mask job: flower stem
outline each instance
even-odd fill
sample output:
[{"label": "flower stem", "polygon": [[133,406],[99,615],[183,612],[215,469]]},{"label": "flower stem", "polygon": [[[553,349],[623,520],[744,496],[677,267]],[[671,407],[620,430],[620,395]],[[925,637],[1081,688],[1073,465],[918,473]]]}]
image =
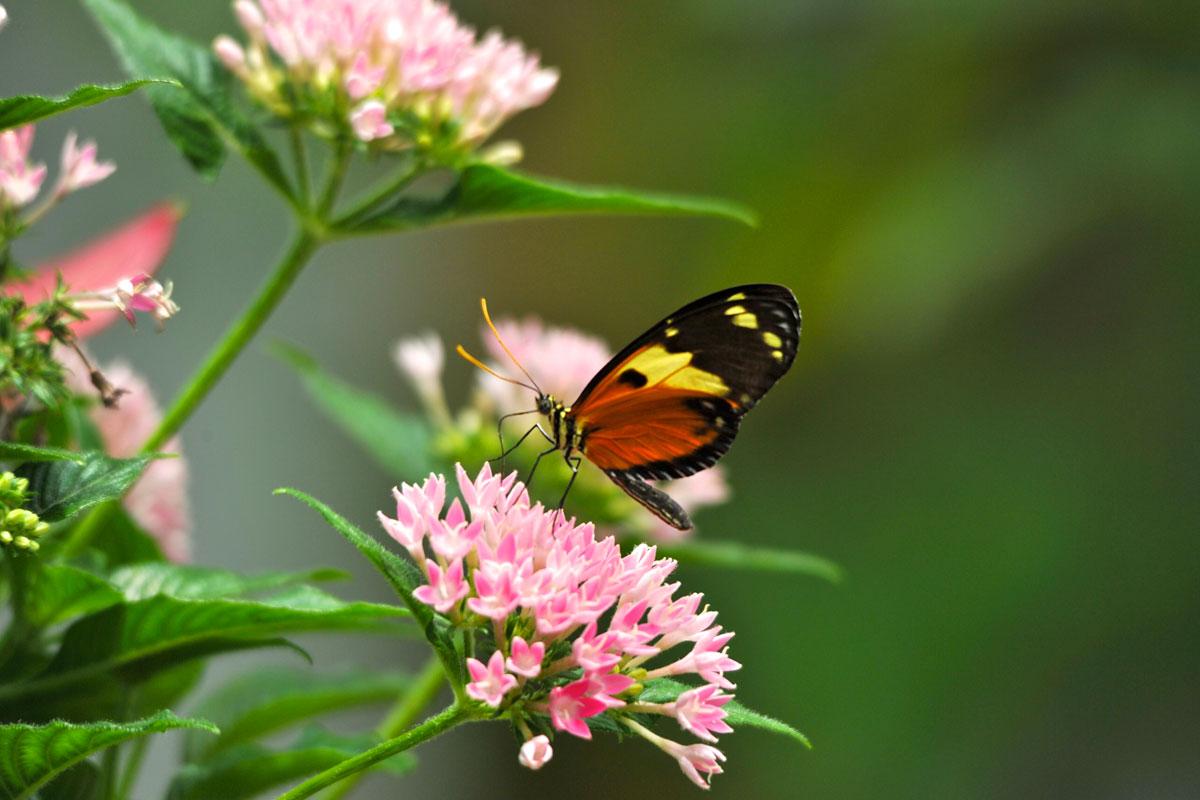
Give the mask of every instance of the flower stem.
[{"label": "flower stem", "polygon": [[[376,728],[376,732],[381,739],[390,739],[397,736],[415,720],[434,698],[445,681],[445,672],[440,659],[434,656],[426,664],[414,683],[396,702],[385,718]],[[345,779],[331,789],[323,796],[325,800],[339,800],[349,794],[358,784],[365,773],[359,772]]]},{"label": "flower stem", "polygon": [[305,781],[291,790],[279,796],[276,800],[301,800],[312,796],[323,788],[355,775],[381,761],[431,739],[464,722],[473,719],[471,709],[456,703],[400,735],[386,741],[358,755],[345,760]]}]

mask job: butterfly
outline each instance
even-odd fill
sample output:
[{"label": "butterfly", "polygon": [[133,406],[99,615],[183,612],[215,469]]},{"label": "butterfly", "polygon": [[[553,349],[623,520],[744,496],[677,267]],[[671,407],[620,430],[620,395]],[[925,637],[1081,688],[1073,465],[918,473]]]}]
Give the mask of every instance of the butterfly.
[{"label": "butterfly", "polygon": [[542,391],[502,340],[489,315],[486,300],[480,300],[484,318],[500,346],[530,382],[526,383],[497,373],[458,345],[458,355],[497,378],[529,389],[536,394],[536,408],[503,417],[540,413],[548,420],[550,431],[537,424],[501,455],[511,452],[536,430],[552,445],[537,458],[560,450],[573,473],[562,498],[564,502],[584,457],[604,472],[620,489],[668,524],[683,531],[693,526],[687,513],[677,502],[647,481],[683,478],[711,467],[730,449],[744,416],[790,368],[796,356],[801,326],[800,310],[792,291],[780,284],[748,284],[710,294],[678,309],[625,346],[593,378],[570,406]]}]

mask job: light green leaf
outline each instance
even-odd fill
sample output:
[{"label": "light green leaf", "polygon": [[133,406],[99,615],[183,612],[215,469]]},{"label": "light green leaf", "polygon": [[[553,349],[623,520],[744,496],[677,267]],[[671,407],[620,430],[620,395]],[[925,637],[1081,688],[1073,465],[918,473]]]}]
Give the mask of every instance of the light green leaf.
[{"label": "light green leaf", "polygon": [[340,220],[334,226],[339,232],[351,234],[404,230],[442,224],[540,216],[592,214],[703,216],[726,218],[750,225],[756,225],[756,215],[744,206],[722,200],[645,192],[612,187],[587,186],[528,175],[477,162],[466,167],[445,194],[434,199],[403,196],[389,205],[362,216]]},{"label": "light green leaf", "polygon": [[36,789],[95,752],[145,735],[183,728],[202,729],[217,733],[216,727],[203,720],[177,717],[167,710],[151,717],[130,723],[94,722],[86,724],[74,724],[58,721],[39,726],[19,724],[0,725],[0,789],[7,797],[22,800],[31,797]]},{"label": "light green leaf", "polygon": [[188,735],[185,746],[186,760],[196,762],[209,759],[214,753],[245,743],[318,716],[359,706],[395,700],[412,682],[408,675],[395,672],[348,672],[324,675],[308,669],[260,669],[234,679],[200,704],[197,713],[212,719],[223,731],[218,739]]},{"label": "light green leaf", "polygon": [[39,628],[49,627],[72,618],[92,613],[122,602],[123,598],[119,591],[101,578],[74,567],[60,564],[49,564],[34,575],[26,612],[30,624]]},{"label": "light green leaf", "polygon": [[58,448],[39,447],[18,442],[0,442],[0,462],[15,464],[27,462],[70,461],[82,464],[86,459],[84,453]]},{"label": "light green leaf", "polygon": [[287,495],[299,500],[318,512],[327,523],[359,550],[387,580],[421,627],[426,638],[434,648],[447,672],[458,686],[462,685],[465,663],[445,628],[441,626],[430,608],[413,597],[412,592],[423,580],[413,565],[385,548],[377,541],[343,518],[323,503],[300,491],[289,488],[275,489],[275,494]]},{"label": "light green leaf", "polygon": [[756,571],[802,574],[822,578],[832,583],[839,583],[843,577],[842,569],[835,563],[823,557],[801,551],[783,550],[754,547],[732,542],[700,541],[686,541],[674,543],[657,545],[659,556],[672,558],[684,564]]},{"label": "light green leaf", "polygon": [[347,573],[334,569],[318,569],[305,573],[270,573],[254,576],[245,576],[229,571],[215,568],[165,563],[146,563],[130,565],[117,569],[109,577],[113,585],[123,592],[126,600],[135,601],[162,594],[184,599],[215,599],[237,597],[281,588],[307,582],[338,580],[348,577]]},{"label": "light green leaf", "polygon": [[290,346],[279,344],[273,348],[276,354],[297,370],[309,395],[323,412],[357,442],[394,481],[413,481],[425,476],[434,468],[431,453],[432,434],[428,425],[421,417],[401,412],[373,394],[355,388],[328,374],[309,356]]},{"label": "light green leaf", "polygon": [[196,169],[207,178],[215,178],[223,163],[226,143],[236,147],[249,162],[286,196],[293,197],[290,184],[277,158],[261,134],[233,104],[230,92],[230,75],[216,61],[209,48],[163,30],[141,17],[122,0],[83,0],[86,6],[108,38],[127,73],[134,77],[151,76],[170,80],[182,87],[155,86],[148,89],[148,96],[170,139]]},{"label": "light green leaf", "polygon": [[101,453],[89,452],[82,455],[83,461],[48,461],[25,464],[17,472],[29,480],[28,500],[27,507],[47,522],[67,519],[96,504],[121,497],[143,472],[152,457],[142,456],[126,459],[112,458]]},{"label": "light green leaf", "polygon": [[[811,743],[805,735],[791,725],[747,708],[735,699],[722,706],[726,712],[726,723],[735,728],[755,728],[778,734],[793,739],[807,748],[811,749]],[[664,703],[673,701],[683,692],[696,687],[668,679],[657,679],[646,683],[644,690],[638,698],[638,702],[657,703]]]},{"label": "light green leaf", "polygon": [[[207,800],[218,797],[222,800],[248,800],[273,787],[292,782],[329,768],[368,749],[379,742],[372,737],[344,737],[315,727],[306,730],[291,747],[277,752],[256,744],[244,744],[223,752],[205,764],[190,764],[181,769],[171,787],[169,800]],[[410,754],[402,753],[375,765],[396,774],[404,774],[413,768],[415,760]]]},{"label": "light green leaf", "polygon": [[117,85],[81,85],[66,95],[51,98],[34,95],[24,95],[5,98],[0,98],[0,131],[11,128],[36,122],[45,118],[74,109],[94,105],[109,99],[125,96],[144,86],[168,81],[140,79]]}]

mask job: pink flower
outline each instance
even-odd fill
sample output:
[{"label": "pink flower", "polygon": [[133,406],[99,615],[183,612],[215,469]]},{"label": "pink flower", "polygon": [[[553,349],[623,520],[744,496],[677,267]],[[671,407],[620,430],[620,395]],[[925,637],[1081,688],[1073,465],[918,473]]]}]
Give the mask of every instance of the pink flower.
[{"label": "pink flower", "polygon": [[414,597],[424,603],[433,607],[441,613],[446,613],[469,593],[470,587],[463,579],[463,561],[459,559],[450,564],[449,568],[444,571],[434,562],[427,562],[428,584],[417,588],[413,593]]},{"label": "pink flower", "polygon": [[93,185],[110,176],[116,169],[116,165],[111,162],[100,162],[96,161],[97,147],[94,141],[86,141],[82,147],[77,147],[76,135],[72,130],[64,141],[61,162],[61,170],[56,193],[63,195]]},{"label": "pink flower", "polygon": [[499,707],[505,695],[518,685],[516,678],[504,672],[504,658],[500,651],[494,651],[486,666],[475,658],[467,658],[467,667],[472,680],[465,688],[469,696],[494,708]]},{"label": "pink flower", "polygon": [[536,771],[550,761],[553,755],[553,749],[546,735],[537,735],[527,740],[521,747],[519,753],[519,763],[529,769]]},{"label": "pink flower", "polygon": [[440,393],[440,384],[444,363],[444,351],[441,339],[434,333],[427,333],[422,335],[397,341],[393,348],[393,359],[399,369],[422,394],[433,392]]},{"label": "pink flower", "polygon": [[716,748],[705,744],[694,744],[685,746],[670,741],[672,747],[668,748],[668,752],[675,757],[683,773],[700,788],[709,789],[712,776],[724,772],[718,763],[727,760],[722,752]]},{"label": "pink flower", "polygon": [[514,636],[511,645],[511,654],[506,661],[506,667],[512,673],[529,678],[535,678],[541,672],[541,665],[545,655],[545,645],[541,642],[536,642],[530,645],[521,636]]},{"label": "pink flower", "polygon": [[[122,226],[78,249],[35,268],[33,275],[22,282],[7,285],[6,289],[19,293],[29,304],[40,302],[53,295],[58,275],[75,291],[92,292],[114,285],[131,274],[153,274],[164,261],[173,241],[178,222],[182,215],[178,207],[169,203],[161,203]],[[88,311],[88,319],[72,324],[72,329],[79,338],[87,337],[106,327],[118,318],[119,310],[113,306],[105,310]]]},{"label": "pink flower", "polygon": [[[187,491],[188,469],[184,457],[153,460],[125,497],[123,505],[135,522],[155,539],[168,559],[175,562],[187,562],[190,557],[191,524]],[[146,381],[123,362],[115,362],[102,368],[109,381],[125,391],[118,406],[112,409],[99,404],[90,411],[90,416],[98,431],[106,452],[117,458],[134,457],[161,422],[162,414]],[[67,384],[76,394],[88,394],[93,391],[86,368],[74,351],[59,347],[54,356],[67,368]],[[181,442],[176,436],[165,445],[166,452],[181,453]]]},{"label": "pink flower", "polygon": [[718,741],[713,733],[730,733],[733,729],[725,722],[726,712],[722,707],[734,698],[730,695],[723,694],[718,686],[710,684],[682,692],[673,704],[674,715],[682,727],[699,738],[712,742]]},{"label": "pink flower", "polygon": [[118,281],[115,287],[98,291],[71,293],[66,299],[78,310],[85,312],[115,308],[123,314],[131,326],[137,327],[135,312],[149,313],[155,320],[157,327],[161,330],[166,320],[178,313],[179,308],[170,297],[172,288],[169,282],[165,287],[147,274],[141,274]]},{"label": "pink flower", "polygon": [[584,739],[591,739],[591,732],[586,723],[586,719],[603,713],[608,707],[604,702],[587,694],[591,689],[591,682],[585,678],[566,685],[554,688],[550,692],[548,705],[552,723],[557,730],[563,731]]},{"label": "pink flower", "polygon": [[[387,140],[389,146],[408,147],[428,135],[453,135],[453,143],[473,148],[512,115],[546,101],[558,82],[557,71],[541,68],[538,58],[493,30],[480,40],[442,3],[431,0],[309,0],[293,2],[239,0],[235,4],[238,20],[250,39],[246,50],[238,52],[224,36],[213,43],[221,60],[244,81],[249,91],[269,107],[286,111],[289,97],[334,89],[343,95],[342,107],[353,105],[348,122],[361,141]],[[416,120],[418,129],[399,132],[385,120],[396,112]],[[271,51],[282,65],[282,71],[267,53]]]},{"label": "pink flower", "polygon": [[0,132],[0,206],[6,205],[17,207],[26,205],[36,197],[46,176],[47,169],[45,164],[29,162],[29,156],[34,136],[34,125],[26,125],[21,127]]}]

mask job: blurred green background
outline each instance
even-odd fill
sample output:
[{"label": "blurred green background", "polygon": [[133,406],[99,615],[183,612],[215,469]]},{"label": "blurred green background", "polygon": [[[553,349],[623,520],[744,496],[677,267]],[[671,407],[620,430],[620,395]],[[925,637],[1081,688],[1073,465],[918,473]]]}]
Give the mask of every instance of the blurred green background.
[{"label": "blurred green background", "polygon": [[[1200,5],[1164,2],[652,2],[576,3],[454,3],[463,18],[522,38],[564,74],[556,95],[502,132],[525,143],[527,169],[552,176],[733,197],[761,211],[759,230],[703,219],[568,219],[455,229],[334,246],[320,255],[262,337],[186,429],[200,562],[251,570],[337,564],[362,577],[342,593],[384,599],[387,589],[317,518],[268,492],[287,483],[313,492],[366,526],[392,484],[308,404],[291,373],[263,351],[272,338],[297,342],[350,381],[412,403],[388,356],[395,338],[426,329],[474,342],[480,294],[500,313],[531,313],[596,332],[616,345],[679,304],[734,282],[772,280],[793,286],[805,313],[805,332],[796,368],[752,416],[728,461],[736,500],[699,518],[700,536],[802,548],[838,559],[850,576],[845,584],[685,569],[688,588],[705,591],[737,638],[739,697],[806,730],[815,750],[747,730],[723,741],[730,759],[712,794],[724,798],[1200,797],[1200,579],[1196,323],[1200,308]],[[281,203],[236,160],[214,186],[200,184],[168,145],[144,101],[134,97],[43,124],[39,151],[50,160],[69,127],[95,139],[120,168],[114,179],[72,200],[22,245],[28,261],[63,250],[167,195],[191,208],[163,276],[174,280],[183,312],[163,335],[114,329],[94,345],[101,355],[130,357],[167,399],[258,285],[289,228]],[[558,740],[555,761],[538,775],[520,770],[510,734],[480,725],[432,744],[406,785],[376,776],[364,784],[361,797],[521,797],[566,792],[577,798],[697,796],[672,763],[647,745]],[[75,3],[4,0],[12,21],[0,37],[0,93],[63,91],[79,82],[121,77],[107,46]],[[141,1],[134,4],[162,24],[203,40],[235,27],[225,0]],[[360,638],[312,641],[318,665],[414,663],[416,646]],[[157,745],[143,796],[157,797],[178,742]],[[275,655],[220,661],[209,681],[252,666]],[[452,393],[475,379],[466,364],[448,365]]]}]

